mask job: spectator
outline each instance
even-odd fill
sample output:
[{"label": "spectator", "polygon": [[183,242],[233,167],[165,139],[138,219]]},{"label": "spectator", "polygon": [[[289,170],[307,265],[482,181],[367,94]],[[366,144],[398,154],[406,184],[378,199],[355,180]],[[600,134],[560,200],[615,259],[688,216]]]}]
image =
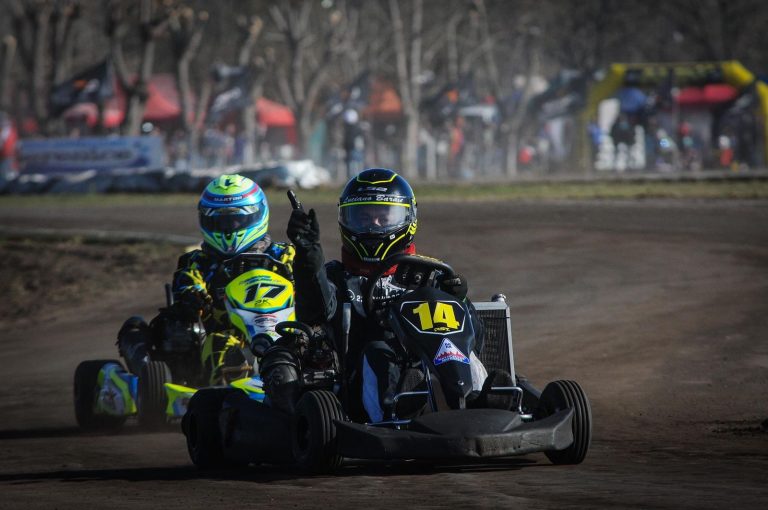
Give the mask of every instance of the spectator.
[{"label": "spectator", "polygon": [[616,121],[611,128],[610,134],[613,141],[615,150],[614,163],[614,167],[618,170],[622,170],[630,166],[631,152],[631,148],[634,143],[634,127],[630,121],[629,116],[625,113],[620,113]]},{"label": "spectator", "polygon": [[350,178],[362,170],[364,159],[365,140],[363,131],[359,124],[359,115],[357,111],[353,109],[349,109],[344,112],[343,121],[344,119],[344,133],[343,142],[345,154],[345,163],[348,177]]},{"label": "spectator", "polygon": [[18,134],[14,125],[8,115],[4,112],[0,112],[0,178],[10,178],[16,171],[16,143],[18,139]]}]

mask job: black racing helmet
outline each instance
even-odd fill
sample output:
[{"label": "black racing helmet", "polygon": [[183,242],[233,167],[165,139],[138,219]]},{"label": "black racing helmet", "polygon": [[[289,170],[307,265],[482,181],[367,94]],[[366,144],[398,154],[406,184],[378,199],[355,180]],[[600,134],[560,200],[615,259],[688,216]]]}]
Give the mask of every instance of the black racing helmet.
[{"label": "black racing helmet", "polygon": [[391,255],[404,251],[412,243],[417,227],[417,210],[415,197],[412,189],[405,179],[392,170],[380,168],[365,169],[350,180],[341,194],[338,205],[340,230],[343,244],[351,254],[366,263],[376,263]]}]

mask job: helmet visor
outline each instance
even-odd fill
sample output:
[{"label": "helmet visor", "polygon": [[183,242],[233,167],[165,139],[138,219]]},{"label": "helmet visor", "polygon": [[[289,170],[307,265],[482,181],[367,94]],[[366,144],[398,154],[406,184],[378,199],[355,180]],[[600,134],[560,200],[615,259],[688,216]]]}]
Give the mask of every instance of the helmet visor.
[{"label": "helmet visor", "polygon": [[408,204],[391,204],[379,202],[375,203],[365,203],[341,204],[339,211],[339,223],[352,232],[360,234],[373,233],[388,233],[410,223],[412,219],[412,207]]},{"label": "helmet visor", "polygon": [[230,234],[250,227],[259,223],[264,216],[267,209],[258,205],[235,208],[202,208],[200,211],[200,225],[206,231],[226,234]]}]

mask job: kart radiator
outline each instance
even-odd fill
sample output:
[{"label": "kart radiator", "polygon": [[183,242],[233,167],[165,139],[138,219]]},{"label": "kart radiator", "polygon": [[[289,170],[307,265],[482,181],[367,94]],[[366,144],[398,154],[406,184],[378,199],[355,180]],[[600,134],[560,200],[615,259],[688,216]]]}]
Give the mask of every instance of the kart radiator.
[{"label": "kart radiator", "polygon": [[479,357],[487,371],[495,370],[504,370],[510,373],[514,382],[515,378],[514,362],[512,342],[510,310],[505,301],[492,301],[490,302],[477,302],[473,303],[484,326],[484,345]]}]

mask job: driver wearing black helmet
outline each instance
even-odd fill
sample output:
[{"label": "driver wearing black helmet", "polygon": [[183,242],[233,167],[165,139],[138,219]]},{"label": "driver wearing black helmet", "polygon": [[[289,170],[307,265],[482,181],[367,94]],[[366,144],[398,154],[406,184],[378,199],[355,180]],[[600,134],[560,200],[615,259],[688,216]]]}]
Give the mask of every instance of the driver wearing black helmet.
[{"label": "driver wearing black helmet", "polygon": [[[342,334],[342,302],[350,302],[352,307],[349,349],[345,364],[350,369],[345,375],[350,389],[347,412],[354,421],[380,422],[392,412],[393,398],[403,384],[408,372],[409,359],[395,336],[366,314],[363,304],[362,289],[383,260],[395,254],[415,254],[413,241],[417,226],[417,208],[413,191],[405,179],[390,169],[372,168],[363,171],[347,183],[339,199],[339,224],[342,241],[341,261],[325,262],[319,239],[319,225],[313,209],[308,212],[298,209],[292,212],[287,231],[288,238],[297,246],[294,266],[296,318],[312,326],[322,326],[331,337],[339,338]],[[291,413],[297,396],[298,362],[285,350],[265,355],[265,366],[274,366],[274,370],[262,370],[268,400],[276,407]],[[404,293],[406,289],[394,282],[394,266],[375,282],[374,296],[390,298]],[[466,299],[467,287],[464,277],[457,275],[441,282],[441,288],[460,299]],[[470,353],[474,385],[478,395],[488,374],[474,353]],[[473,313],[472,318],[478,338],[482,338],[482,325]],[[493,381],[494,385],[507,385],[510,381]]]}]

